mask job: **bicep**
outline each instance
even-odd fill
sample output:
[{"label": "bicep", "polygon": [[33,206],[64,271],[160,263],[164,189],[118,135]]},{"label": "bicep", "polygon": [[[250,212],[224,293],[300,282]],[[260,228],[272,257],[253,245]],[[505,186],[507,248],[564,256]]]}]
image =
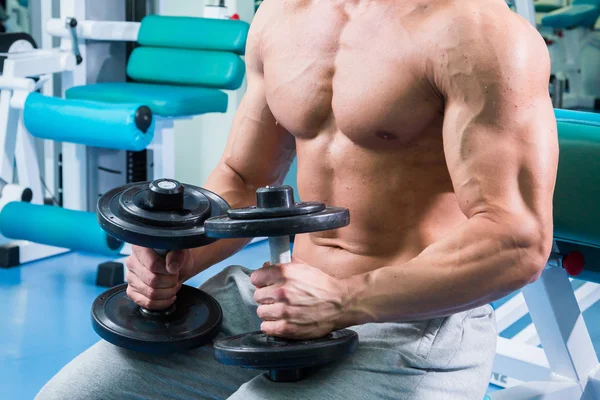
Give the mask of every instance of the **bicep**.
[{"label": "bicep", "polygon": [[557,155],[556,135],[552,108],[545,104],[539,104],[529,109],[532,113],[526,121],[507,121],[503,124],[498,117],[496,124],[481,116],[474,116],[468,121],[451,121],[459,116],[449,117],[444,131],[446,156],[448,167],[459,205],[468,218],[480,213],[485,213],[498,217],[509,214],[517,215],[528,214],[537,219],[541,218],[546,219],[551,216],[551,200],[556,173]]},{"label": "bicep", "polygon": [[277,123],[267,104],[262,78],[256,75],[253,79],[249,74],[247,90],[236,113],[223,156],[222,161],[235,171],[244,181],[248,186],[257,187],[277,183],[283,179],[295,154],[295,141],[293,136]]},{"label": "bicep", "polygon": [[530,216],[544,225],[551,225],[551,208],[558,158],[558,144],[555,117],[548,93],[547,77],[521,60],[521,64],[510,61],[478,71],[476,67],[471,74],[447,86],[444,128],[444,146],[448,167],[460,207],[468,218],[484,212],[498,219],[508,216]]}]

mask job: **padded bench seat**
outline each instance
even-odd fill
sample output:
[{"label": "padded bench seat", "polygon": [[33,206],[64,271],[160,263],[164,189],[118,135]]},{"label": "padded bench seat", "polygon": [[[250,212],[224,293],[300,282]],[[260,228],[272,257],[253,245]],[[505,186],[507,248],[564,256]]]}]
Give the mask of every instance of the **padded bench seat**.
[{"label": "padded bench seat", "polygon": [[578,277],[584,280],[600,283],[600,208],[597,203],[600,196],[600,114],[567,110],[554,110],[557,122],[560,149],[557,179],[554,195],[554,237],[562,254],[567,254],[575,250],[583,253],[585,260],[585,271]]},{"label": "padded bench seat", "polygon": [[75,99],[88,100],[109,103],[137,103],[147,105],[155,115],[166,117],[179,117],[226,111],[228,98],[225,93],[217,89],[170,85],[126,82],[113,82],[109,83],[102,83],[73,87],[67,90],[65,96],[69,99]]},{"label": "padded bench seat", "polygon": [[547,3],[536,3],[534,4],[535,10],[535,12],[542,13],[547,13],[558,10],[559,9],[563,7],[560,5],[553,4]]},{"label": "padded bench seat", "polygon": [[600,6],[597,4],[578,4],[580,3],[565,7],[550,13],[543,17],[541,21],[542,26],[558,29],[564,29],[580,27],[585,27],[592,28],[600,15]]}]

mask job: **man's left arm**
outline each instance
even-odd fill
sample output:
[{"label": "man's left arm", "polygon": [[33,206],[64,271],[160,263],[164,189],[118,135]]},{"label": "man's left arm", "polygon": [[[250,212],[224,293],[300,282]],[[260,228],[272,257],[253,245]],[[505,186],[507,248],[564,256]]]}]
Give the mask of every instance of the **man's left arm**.
[{"label": "man's left arm", "polygon": [[536,280],[542,272],[550,252],[552,243],[552,201],[558,161],[558,144],[555,119],[548,92],[549,59],[546,47],[537,33],[516,23],[517,32],[510,35],[521,39],[515,43],[508,37],[499,42],[492,31],[485,41],[478,32],[468,47],[445,49],[447,57],[442,57],[436,72],[435,83],[445,100],[444,149],[448,167],[460,208],[468,219],[444,238],[425,249],[419,256],[404,264],[391,266],[349,279],[349,303],[342,325],[361,323],[433,318],[464,311],[496,300]]}]

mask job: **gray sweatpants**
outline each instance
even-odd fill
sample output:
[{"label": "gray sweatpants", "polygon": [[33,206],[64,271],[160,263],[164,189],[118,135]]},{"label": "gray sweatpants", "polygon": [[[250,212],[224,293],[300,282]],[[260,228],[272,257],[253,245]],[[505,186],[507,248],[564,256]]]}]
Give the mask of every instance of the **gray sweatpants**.
[{"label": "gray sweatpants", "polygon": [[[275,383],[266,378],[264,372],[222,365],[213,359],[211,345],[182,353],[163,356],[155,356],[131,352],[101,341],[83,353],[66,366],[40,390],[36,400],[105,400],[150,399],[154,400],[229,399],[235,400],[294,399],[368,400],[372,399],[451,400],[481,400],[484,396],[491,372],[497,334],[492,307],[485,306],[444,318],[407,323],[373,323],[352,327],[359,335],[360,349],[348,358],[329,365],[303,380],[291,383]],[[256,305],[253,300],[253,289],[249,277],[250,271],[238,266],[230,266],[208,281],[201,287],[216,297],[223,309],[224,315],[221,337],[259,329],[260,321],[256,315]]]}]

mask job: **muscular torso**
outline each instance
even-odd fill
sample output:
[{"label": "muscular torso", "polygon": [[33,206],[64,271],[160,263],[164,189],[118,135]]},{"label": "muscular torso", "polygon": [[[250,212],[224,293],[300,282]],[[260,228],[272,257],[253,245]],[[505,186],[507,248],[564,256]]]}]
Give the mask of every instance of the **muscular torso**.
[{"label": "muscular torso", "polygon": [[297,236],[294,256],[335,276],[342,277],[408,261],[465,220],[456,200],[445,159],[442,134],[444,104],[428,73],[429,55],[436,43],[434,25],[442,2],[385,0],[381,1],[310,1],[264,2],[262,7],[277,7],[262,33],[260,49],[267,102],[278,123],[295,136],[298,161],[298,187],[302,200],[316,200],[351,209],[351,225],[339,230]]}]

